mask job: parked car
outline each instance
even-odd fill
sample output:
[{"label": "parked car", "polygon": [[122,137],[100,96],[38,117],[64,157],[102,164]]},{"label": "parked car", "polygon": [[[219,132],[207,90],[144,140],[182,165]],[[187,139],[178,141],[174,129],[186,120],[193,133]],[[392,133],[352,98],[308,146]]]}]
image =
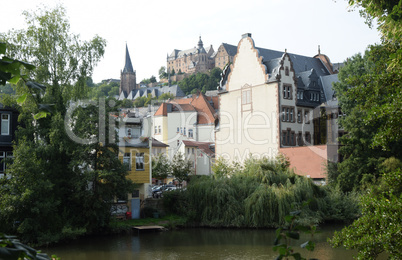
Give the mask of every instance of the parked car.
[{"label": "parked car", "polygon": [[176,187],[175,185],[167,184],[169,185],[165,185],[157,187],[156,188],[152,190],[152,194],[153,198],[159,198],[163,196],[163,192],[172,190],[176,189]]}]

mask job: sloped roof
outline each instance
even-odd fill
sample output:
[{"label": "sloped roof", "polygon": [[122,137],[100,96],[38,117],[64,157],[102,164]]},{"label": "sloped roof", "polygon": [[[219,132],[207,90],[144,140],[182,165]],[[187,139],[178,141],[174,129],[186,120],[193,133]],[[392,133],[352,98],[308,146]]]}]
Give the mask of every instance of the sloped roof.
[{"label": "sloped roof", "polygon": [[152,147],[167,147],[170,146],[166,144],[157,140],[154,138],[152,138]]},{"label": "sloped roof", "polygon": [[[207,97],[201,93],[198,95],[194,95],[189,98],[179,99],[175,99],[166,103],[163,103],[155,113],[155,116],[167,116],[168,112],[168,104],[174,104],[173,111],[183,110],[184,111],[197,111],[197,124],[211,124],[215,123],[216,111],[214,107],[218,108],[219,106],[219,97]],[[213,108],[209,101],[213,102]],[[177,109],[174,108],[176,105]]]},{"label": "sloped roof", "polygon": [[226,43],[222,43],[222,44],[224,48],[228,54],[228,55],[232,56],[236,55],[237,51],[237,46],[228,44]]},{"label": "sloped roof", "polygon": [[195,147],[199,149],[206,154],[211,157],[215,157],[215,153],[212,149],[211,151],[211,147],[214,147],[214,143],[212,142],[201,142],[184,140],[182,142],[185,146],[190,147]]},{"label": "sloped roof", "polygon": [[319,145],[315,146],[292,147],[286,148],[280,148],[280,152],[284,154],[289,160],[290,164],[289,168],[293,168],[296,174],[304,176],[308,176],[314,179],[319,179],[326,178],[327,149],[327,145]]},{"label": "sloped roof", "polygon": [[326,105],[330,107],[338,107],[338,101],[335,95],[336,95],[334,90],[333,87],[333,83],[338,81],[338,74],[331,74],[333,75],[329,75],[320,77],[320,81],[321,81],[324,94],[325,95]]}]

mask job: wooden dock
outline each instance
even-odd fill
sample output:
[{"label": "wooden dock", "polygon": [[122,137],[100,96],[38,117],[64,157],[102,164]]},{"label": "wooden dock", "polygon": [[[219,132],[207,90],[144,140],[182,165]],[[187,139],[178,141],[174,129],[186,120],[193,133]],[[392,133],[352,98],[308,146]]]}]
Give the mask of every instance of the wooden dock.
[{"label": "wooden dock", "polygon": [[160,226],[154,225],[152,226],[133,226],[133,229],[136,229],[139,235],[140,230],[141,231],[161,231],[165,229],[163,226]]}]

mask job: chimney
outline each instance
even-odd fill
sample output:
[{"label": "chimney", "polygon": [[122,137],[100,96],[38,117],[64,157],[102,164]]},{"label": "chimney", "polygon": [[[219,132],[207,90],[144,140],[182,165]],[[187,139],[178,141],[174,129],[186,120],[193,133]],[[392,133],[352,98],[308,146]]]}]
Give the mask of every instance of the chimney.
[{"label": "chimney", "polygon": [[246,33],[242,35],[242,38],[245,38],[250,37],[251,39],[251,33]]}]

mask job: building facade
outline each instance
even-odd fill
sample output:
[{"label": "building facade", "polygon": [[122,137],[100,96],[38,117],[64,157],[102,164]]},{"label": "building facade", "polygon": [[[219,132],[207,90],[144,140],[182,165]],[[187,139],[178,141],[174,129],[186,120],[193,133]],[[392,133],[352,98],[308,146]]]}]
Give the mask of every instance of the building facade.
[{"label": "building facade", "polygon": [[327,89],[332,89],[331,83],[337,80],[337,75],[332,70],[327,68],[332,66],[327,56],[320,54],[314,57],[308,57],[294,54],[255,47],[251,34],[244,34],[237,47],[237,51],[232,64],[224,73],[219,92],[220,102],[219,124],[216,129],[216,151],[217,157],[222,157],[230,161],[236,161],[242,163],[251,156],[259,158],[266,157],[274,158],[284,149],[288,148],[313,146],[327,143],[327,127],[331,122],[326,115],[329,106],[331,98],[326,96]]},{"label": "building facade", "polygon": [[15,131],[17,130],[18,120],[18,112],[14,109],[3,106],[3,104],[0,104],[0,178],[5,176],[6,165],[9,160],[13,158],[13,150],[12,146],[15,139]]},{"label": "building facade", "polygon": [[200,35],[198,43],[196,47],[186,50],[179,50],[175,49],[170,55],[167,55],[167,73],[183,73],[190,74],[198,72],[205,72],[213,68],[214,68],[214,57],[213,59],[214,51],[212,45],[204,49],[203,43]]},{"label": "building facade", "polygon": [[[218,105],[218,97],[208,97],[201,93],[190,98],[172,100],[168,102],[163,103],[155,113],[153,117],[153,137],[159,141],[169,145],[168,152],[169,158],[173,158],[174,155],[180,152],[185,155],[187,150],[183,147],[190,144],[195,145],[210,144],[215,142],[215,136],[214,131],[217,117]],[[183,146],[183,142],[187,143]],[[207,173],[211,173],[209,169]]]}]

